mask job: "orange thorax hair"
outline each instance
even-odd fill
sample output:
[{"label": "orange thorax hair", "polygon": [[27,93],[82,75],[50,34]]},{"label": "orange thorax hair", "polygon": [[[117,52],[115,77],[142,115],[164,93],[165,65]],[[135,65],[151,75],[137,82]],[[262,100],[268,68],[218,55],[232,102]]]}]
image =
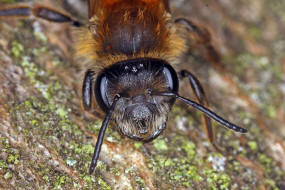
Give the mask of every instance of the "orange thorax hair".
[{"label": "orange thorax hair", "polygon": [[[180,43],[182,40],[175,36],[175,32],[171,31],[167,25],[168,20],[171,18],[169,12],[166,12],[165,1],[159,0],[102,0],[102,4],[96,4],[94,10],[94,14],[90,19],[91,24],[95,27],[93,32],[87,31],[81,33],[78,48],[80,53],[92,59],[92,62],[105,62],[109,60],[109,63],[104,63],[105,66],[121,60],[124,59],[140,57],[153,57],[162,58],[162,59],[176,51],[173,47],[172,42],[176,43]],[[179,46],[174,48],[179,49]]]}]

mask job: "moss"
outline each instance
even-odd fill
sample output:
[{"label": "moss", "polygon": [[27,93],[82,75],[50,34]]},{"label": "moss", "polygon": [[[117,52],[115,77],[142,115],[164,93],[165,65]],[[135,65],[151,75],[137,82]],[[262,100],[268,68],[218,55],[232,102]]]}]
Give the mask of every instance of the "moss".
[{"label": "moss", "polygon": [[43,97],[48,100],[52,100],[51,99],[53,95],[52,93],[53,89],[53,84],[46,85],[44,81],[43,83],[43,78],[48,77],[48,75],[45,71],[38,67],[37,66],[35,63],[31,62],[29,57],[25,56],[23,56],[21,62],[20,60],[20,64],[23,68],[25,73],[25,75],[29,80],[31,84],[33,84],[36,89],[40,91]]},{"label": "moss", "polygon": [[38,30],[39,31],[34,31],[34,35],[36,39],[44,43],[47,43],[47,38],[42,32]]},{"label": "moss", "polygon": [[85,184],[91,184],[92,182],[93,181],[91,176],[87,175],[83,177],[83,182],[84,180]]},{"label": "moss", "polygon": [[257,142],[253,141],[250,141],[247,143],[250,149],[250,150],[255,151],[256,151],[258,147]]},{"label": "moss", "polygon": [[54,189],[61,189],[61,186],[65,184],[66,180],[66,176],[59,176],[55,179],[57,179],[55,182]]},{"label": "moss", "polygon": [[171,180],[175,183],[179,182],[180,183],[187,187],[189,187],[192,182],[195,181],[202,181],[203,179],[199,174],[197,166],[191,164],[186,160],[188,159],[184,159],[176,160],[178,159],[173,159],[174,167],[173,165],[172,170],[170,173],[170,180]]},{"label": "moss", "polygon": [[49,178],[48,175],[45,175],[42,177],[44,181],[48,183],[49,182]]},{"label": "moss", "polygon": [[167,144],[166,139],[164,139],[158,138],[153,141],[153,146],[159,151],[167,151],[168,149],[168,148]]},{"label": "moss", "polygon": [[259,159],[259,161],[263,166],[267,173],[271,173],[272,169],[272,160],[273,162],[272,158],[271,158],[264,154],[259,154],[258,161]]},{"label": "moss", "polygon": [[[41,67],[40,63],[35,64],[33,59],[34,57],[25,56],[26,52],[31,51],[28,49],[22,49],[20,43],[12,43],[13,47],[11,51],[24,71],[25,77],[39,93],[35,92],[35,96],[31,96],[24,101],[14,105],[10,111],[11,116],[19,130],[23,132],[25,140],[34,153],[33,157],[37,159],[29,161],[25,160],[25,167],[29,167],[36,171],[39,177],[43,178],[45,183],[44,188],[64,189],[71,186],[79,188],[77,180],[72,181],[69,175],[62,172],[57,172],[52,165],[47,165],[48,162],[57,162],[48,157],[42,156],[37,147],[44,145],[47,149],[56,153],[60,159],[65,160],[67,166],[76,168],[78,175],[83,176],[88,170],[91,157],[90,156],[95,148],[91,145],[76,145],[72,144],[71,139],[82,143],[82,132],[80,128],[70,120],[71,107],[66,103],[71,101],[74,92],[66,89],[65,85],[62,84],[57,77],[52,75]],[[7,160],[10,164],[17,164],[21,158],[19,154],[9,153]],[[43,53],[47,55],[46,48],[33,48],[32,52],[40,57]],[[93,179],[90,184],[86,183],[88,187],[92,189],[97,185]],[[40,139],[39,146],[30,140],[35,138]],[[3,161],[2,167],[5,168],[7,164]],[[59,59],[54,57],[55,61]],[[38,166],[43,162],[46,163]],[[7,140],[3,139],[3,142]]]},{"label": "moss", "polygon": [[279,190],[279,188],[277,186],[275,181],[271,179],[264,179],[263,183],[264,181],[264,185],[265,184],[269,186],[271,188],[269,189],[275,190]]},{"label": "moss", "polygon": [[39,122],[35,119],[34,119],[30,121],[30,124],[35,127],[38,127],[39,126]]},{"label": "moss", "polygon": [[135,141],[134,143],[134,147],[137,149],[139,149],[144,145],[142,144],[144,143],[140,142]]},{"label": "moss", "polygon": [[206,177],[208,184],[208,189],[213,190],[224,190],[229,189],[230,185],[232,181],[230,177],[227,174],[223,173],[219,173],[216,171],[212,169],[206,169],[204,172],[204,174]]},{"label": "moss", "polygon": [[232,167],[232,171],[239,173],[240,173],[241,169],[241,165],[240,162],[234,161]]},{"label": "moss", "polygon": [[12,44],[12,49],[11,49],[13,56],[16,56],[14,57],[18,58],[23,54],[24,50],[24,49],[23,45],[16,41],[13,41]]},{"label": "moss", "polygon": [[164,165],[165,167],[174,166],[174,163],[172,159],[167,159],[164,163]]},{"label": "moss", "polygon": [[35,56],[39,56],[43,53],[46,53],[48,51],[46,47],[44,46],[42,47],[32,49],[32,55]]},{"label": "moss", "polygon": [[114,174],[116,176],[120,176],[121,174],[120,170],[117,168],[111,168],[110,170],[112,174]]},{"label": "moss", "polygon": [[0,169],[7,169],[8,168],[8,164],[3,160],[0,160]]},{"label": "moss", "polygon": [[98,185],[99,184],[101,189],[99,190],[111,190],[111,188],[103,179],[99,177],[97,183],[98,181]]},{"label": "moss", "polygon": [[7,180],[13,177],[13,175],[11,171],[9,171],[4,174],[4,179]]},{"label": "moss", "polygon": [[174,184],[178,185],[182,185],[186,187],[190,187],[194,181],[202,181],[203,179],[199,173],[198,170],[197,166],[193,165],[189,162],[187,158],[167,158],[166,156],[160,155],[156,155],[153,160],[152,158],[148,164],[148,165],[152,170],[157,172],[161,172],[164,180],[167,180],[167,178]]},{"label": "moss", "polygon": [[67,118],[68,114],[68,112],[64,107],[60,107],[56,110],[56,114],[57,114],[63,119]]},{"label": "moss", "polygon": [[277,115],[275,106],[271,104],[265,106],[266,113],[269,117],[273,119],[276,118],[276,114]]},{"label": "moss", "polygon": [[14,0],[0,0],[1,3],[6,3],[9,4],[7,3],[11,4],[17,2]]},{"label": "moss", "polygon": [[135,180],[136,184],[140,186],[140,189],[143,189],[145,186],[145,182],[141,177],[137,176],[136,175]]},{"label": "moss", "polygon": [[181,147],[187,154],[187,158],[191,160],[193,159],[196,154],[195,149],[195,145],[194,143],[190,141],[186,141],[186,142],[184,141]]},{"label": "moss", "polygon": [[83,151],[81,152],[88,154],[92,154],[94,150],[94,147],[90,144],[86,144],[88,145],[83,145],[81,150]]},{"label": "moss", "polygon": [[1,144],[5,146],[4,147],[7,149],[10,148],[9,140],[7,138],[3,137],[1,137]]},{"label": "moss", "polygon": [[7,161],[9,164],[18,164],[19,162],[19,156],[20,158],[19,154],[9,154]]},{"label": "moss", "polygon": [[6,179],[10,179],[12,176],[12,174],[9,168],[14,167],[19,164],[20,156],[20,155],[17,150],[12,147],[11,146],[7,138],[2,136],[1,138],[0,145],[0,176],[3,175],[3,178]]},{"label": "moss", "polygon": [[[202,158],[196,154],[196,144],[183,135],[175,135],[171,135],[167,138],[160,137],[160,139],[165,139],[165,142],[167,142],[168,149],[167,153],[159,149],[155,148],[155,152],[148,161],[148,167],[150,168],[167,183],[171,184],[173,188],[181,186],[188,187],[195,189],[201,188],[201,186],[195,186],[198,184],[207,189],[230,189],[232,182],[228,170],[232,171],[241,172],[240,163],[232,159],[232,161],[228,160],[220,154],[214,153],[209,153],[209,156],[206,158]],[[236,149],[240,150],[240,144],[236,142]],[[159,184],[164,182],[160,181]]]}]

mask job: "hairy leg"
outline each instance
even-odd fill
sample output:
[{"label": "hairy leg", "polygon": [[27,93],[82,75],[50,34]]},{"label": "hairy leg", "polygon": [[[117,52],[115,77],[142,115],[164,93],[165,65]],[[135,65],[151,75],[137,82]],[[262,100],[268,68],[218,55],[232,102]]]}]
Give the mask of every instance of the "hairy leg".
[{"label": "hairy leg", "polygon": [[[188,78],[192,89],[195,96],[200,104],[206,107],[208,107],[208,101],[206,97],[205,93],[201,84],[197,78],[190,72],[185,70],[183,70],[178,74],[183,78]],[[215,143],[215,134],[212,125],[211,119],[205,115],[203,115],[204,125],[205,130],[208,139],[213,146],[218,152],[223,153]]]},{"label": "hairy leg", "polygon": [[0,19],[15,18],[28,18],[34,16],[35,18],[39,18],[53,22],[60,23],[70,23],[74,26],[79,28],[82,24],[67,13],[57,10],[53,8],[36,4],[29,6],[31,5],[19,4],[21,5],[7,6],[2,6],[0,9]]}]

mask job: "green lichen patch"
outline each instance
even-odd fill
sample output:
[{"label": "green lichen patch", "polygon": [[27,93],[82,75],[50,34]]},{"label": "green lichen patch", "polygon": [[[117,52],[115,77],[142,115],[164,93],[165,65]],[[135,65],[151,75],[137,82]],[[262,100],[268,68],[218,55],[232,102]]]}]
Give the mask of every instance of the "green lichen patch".
[{"label": "green lichen patch", "polygon": [[285,48],[284,42],[278,41],[271,45],[272,55],[270,56],[255,56],[251,54],[245,53],[240,55],[235,59],[236,63],[232,69],[236,76],[242,75],[236,79],[245,92],[249,93],[248,94],[262,110],[263,114],[270,118],[274,119],[277,115],[277,110],[282,108],[283,104],[280,104],[280,100],[282,99],[283,95],[279,87],[282,86],[282,64],[280,64],[280,59],[282,59]]},{"label": "green lichen patch", "polygon": [[11,146],[9,141],[8,138],[5,137],[0,134],[0,180],[10,180],[13,176],[13,170],[10,169],[13,167],[17,167],[17,166],[19,163],[20,158],[20,154],[19,151]]},{"label": "green lichen patch", "polygon": [[168,140],[164,139],[163,139],[159,137],[160,138],[155,139],[153,142],[153,144],[154,148],[155,148],[159,151],[167,151],[168,149],[167,143],[166,141]]},{"label": "green lichen patch", "polygon": [[111,190],[111,187],[103,180],[101,179],[103,178],[98,178],[98,183],[100,187],[100,189],[105,190]]},{"label": "green lichen patch", "polygon": [[257,143],[254,141],[250,141],[249,140],[248,145],[251,151],[256,151],[258,147]]},{"label": "green lichen patch", "polygon": [[273,161],[272,158],[271,158],[264,154],[260,154],[258,158],[259,158],[259,162],[263,165],[265,170],[269,173],[271,172],[273,162],[272,164]]},{"label": "green lichen patch", "polygon": [[140,142],[135,141],[134,143],[134,147],[137,149],[139,149],[144,145],[142,144],[144,143]]},{"label": "green lichen patch", "polygon": [[230,177],[230,176],[224,173],[220,173],[214,170],[210,169],[206,169],[204,172],[206,178],[208,183],[208,189],[213,190],[225,190],[229,189],[230,186],[232,181]]},{"label": "green lichen patch", "polygon": [[4,3],[11,4],[16,2],[16,0],[0,0],[1,3]]},{"label": "green lichen patch", "polygon": [[16,56],[14,57],[19,58],[24,51],[24,49],[23,45],[16,41],[13,41],[12,44],[12,49],[11,49],[13,56]]},{"label": "green lichen patch", "polygon": [[[44,60],[38,61],[36,58],[40,57],[45,58],[50,53],[48,48],[36,47],[32,46],[23,50],[24,45],[15,41],[12,45],[11,53],[22,68],[24,72],[25,79],[30,83],[33,90],[29,93],[33,94],[22,102],[15,103],[10,110],[11,119],[14,121],[14,129],[22,134],[25,142],[29,148],[29,152],[33,152],[33,159],[21,156],[21,154],[15,154],[7,155],[7,160],[0,160],[1,166],[5,171],[5,178],[10,179],[10,173],[13,174],[6,166],[12,164],[16,165],[20,162],[25,162],[25,167],[37,172],[37,176],[44,181],[42,188],[64,189],[73,188],[79,188],[81,185],[79,181],[69,174],[62,171],[58,171],[57,168],[60,163],[58,160],[62,160],[65,165],[60,167],[67,167],[78,172],[79,179],[83,180],[85,186],[92,189],[99,187],[108,189],[102,178],[99,184],[97,177],[89,177],[93,180],[88,180],[87,173],[93,152],[94,148],[86,139],[84,133],[76,123],[72,119],[72,114],[75,108],[68,102],[72,102],[75,94],[74,90],[68,88],[57,76],[52,74],[46,68]],[[60,59],[56,56],[52,56],[54,60],[48,60],[48,62],[55,63]],[[104,171],[104,165],[98,163],[98,168]],[[63,64],[51,64],[55,67],[63,67]],[[120,138],[115,135],[111,135],[115,140]],[[38,40],[45,43],[40,37]],[[113,134],[110,130],[107,134]],[[18,173],[25,173],[23,170]],[[55,158],[53,154],[57,155]]]},{"label": "green lichen patch", "polygon": [[[167,146],[168,144],[167,154],[164,149],[154,148],[156,153],[149,159],[148,163],[148,167],[151,169],[159,176],[164,180],[157,182],[160,186],[164,186],[164,183],[171,183],[172,188],[182,186],[187,187],[198,188],[196,184],[203,184],[202,186],[208,189],[220,189],[218,188],[226,189],[230,187],[231,183],[231,177],[226,173],[225,164],[225,158],[220,155],[213,154],[212,158],[219,157],[222,163],[220,165],[214,164],[216,165],[210,163],[216,161],[219,159],[212,160],[199,157],[196,151],[196,146],[193,142],[189,140],[184,136],[180,135],[175,135],[177,136],[172,136],[171,140],[167,139],[164,141],[168,141]],[[161,141],[161,137],[157,142]],[[209,179],[208,182],[204,179]],[[224,168],[221,170],[222,166]],[[204,181],[205,183],[201,183]]]}]

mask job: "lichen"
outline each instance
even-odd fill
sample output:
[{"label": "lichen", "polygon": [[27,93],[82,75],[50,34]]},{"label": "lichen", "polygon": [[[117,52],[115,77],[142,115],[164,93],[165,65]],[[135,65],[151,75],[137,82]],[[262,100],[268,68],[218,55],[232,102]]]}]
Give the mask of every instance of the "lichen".
[{"label": "lichen", "polygon": [[168,149],[167,143],[165,139],[159,138],[158,138],[154,140],[153,143],[154,148],[155,148],[159,151],[167,151]]},{"label": "lichen", "polygon": [[12,179],[13,175],[11,168],[13,167],[16,167],[19,163],[20,156],[18,151],[11,146],[9,141],[8,138],[5,137],[0,134],[1,139],[0,140],[0,156],[1,154],[0,161],[0,178],[1,176],[6,180]]},{"label": "lichen", "polygon": [[12,173],[10,172],[12,171],[9,171],[5,173],[3,177],[6,181],[7,180],[13,177]]},{"label": "lichen", "polygon": [[256,142],[254,141],[250,141],[249,140],[248,145],[250,149],[250,150],[255,151],[257,150],[258,146]]},{"label": "lichen", "polygon": [[105,190],[111,190],[111,188],[103,179],[99,177],[98,180],[98,184],[100,185],[100,189]]},{"label": "lichen", "polygon": [[0,0],[1,3],[6,3],[9,4],[7,3],[11,4],[16,2],[16,0]]},{"label": "lichen", "polygon": [[63,186],[66,182],[66,176],[57,176],[56,180],[57,179],[55,182],[54,189],[61,189],[62,188],[62,184]]},{"label": "lichen", "polygon": [[205,175],[208,183],[208,189],[213,190],[225,190],[229,189],[230,185],[232,181],[230,177],[226,174],[224,173],[220,173],[212,169],[206,169],[204,172]]},{"label": "lichen", "polygon": [[266,171],[266,172],[271,173],[273,167],[272,166],[272,162],[273,162],[272,158],[271,158],[264,154],[259,154],[258,161],[259,159],[259,161],[263,166]]},{"label": "lichen", "polygon": [[[28,144],[32,144],[35,160],[22,160],[20,154],[9,154],[6,161],[0,160],[1,166],[6,172],[3,177],[10,180],[12,172],[8,169],[7,164],[12,164],[17,165],[20,161],[24,161],[27,167],[34,167],[37,162],[35,170],[38,170],[38,176],[45,181],[44,188],[64,189],[68,187],[79,187],[79,180],[71,180],[73,177],[66,173],[62,172],[56,172],[53,167],[52,163],[48,163],[51,155],[50,151],[56,152],[63,161],[64,159],[67,166],[75,168],[79,173],[80,178],[85,182],[86,187],[93,188],[98,185],[103,187],[108,189],[103,179],[99,184],[91,177],[92,180],[87,180],[89,176],[84,174],[88,171],[90,160],[95,148],[90,144],[79,144],[74,141],[82,142],[83,134],[82,130],[71,120],[70,113],[73,109],[65,102],[69,102],[75,93],[69,89],[67,90],[57,77],[51,74],[43,68],[41,64],[35,64],[33,58],[25,54],[31,50],[23,49],[23,45],[18,42],[13,42],[11,51],[13,55],[23,69],[26,78],[33,87],[38,91],[38,95],[29,97],[24,101],[16,104],[11,108],[10,113],[19,131],[22,131]],[[37,57],[49,53],[47,48],[32,48],[32,53],[37,54]],[[34,138],[39,138],[46,147],[39,143],[38,145],[29,140]],[[103,169],[102,165],[98,164],[98,168]],[[56,63],[59,58],[54,57]],[[54,164],[57,164],[57,160],[53,160]],[[41,150],[45,154],[40,154]],[[7,141],[5,139],[1,141]],[[47,141],[50,143],[45,143]]]},{"label": "lichen", "polygon": [[12,49],[11,49],[13,56],[16,56],[14,57],[19,58],[24,51],[24,49],[23,45],[16,41],[13,41],[12,44]]}]

